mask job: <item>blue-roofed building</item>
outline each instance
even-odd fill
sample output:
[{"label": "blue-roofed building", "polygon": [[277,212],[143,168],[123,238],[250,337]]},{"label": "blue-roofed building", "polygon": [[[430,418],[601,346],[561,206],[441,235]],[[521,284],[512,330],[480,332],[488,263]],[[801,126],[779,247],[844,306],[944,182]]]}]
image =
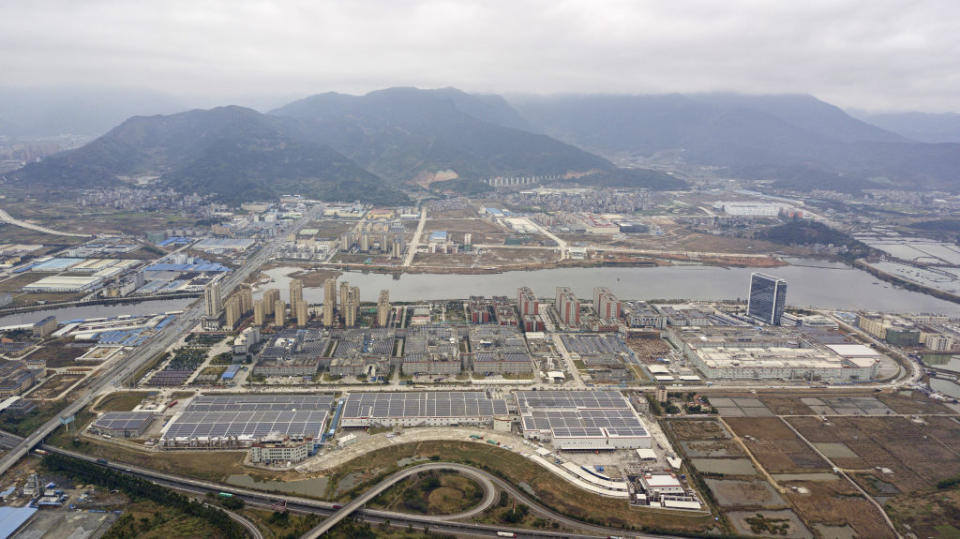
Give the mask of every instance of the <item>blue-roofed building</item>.
[{"label": "blue-roofed building", "polygon": [[31,269],[32,271],[43,272],[59,272],[67,269],[84,261],[82,258],[58,258],[60,257],[47,260],[33,265]]},{"label": "blue-roofed building", "polygon": [[432,242],[443,242],[447,241],[448,235],[446,231],[434,231],[430,234],[429,241]]},{"label": "blue-roofed building", "polygon": [[15,533],[37,512],[38,508],[28,507],[20,507],[0,506],[0,538],[6,538],[10,537]]}]

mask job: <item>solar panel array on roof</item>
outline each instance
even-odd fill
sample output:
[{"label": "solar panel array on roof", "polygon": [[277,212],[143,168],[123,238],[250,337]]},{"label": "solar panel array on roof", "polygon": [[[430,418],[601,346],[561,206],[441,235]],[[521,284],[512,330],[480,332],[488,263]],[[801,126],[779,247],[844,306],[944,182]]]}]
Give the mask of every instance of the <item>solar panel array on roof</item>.
[{"label": "solar panel array on roof", "polygon": [[184,411],[174,421],[163,435],[164,441],[180,438],[242,438],[255,439],[277,434],[298,438],[310,436],[316,439],[321,436],[333,401],[333,394],[299,395],[257,395],[202,395],[194,398]]},{"label": "solar panel array on roof", "polygon": [[100,416],[93,424],[95,428],[107,430],[144,430],[154,418],[154,414],[150,412],[134,412],[107,412]]},{"label": "solar panel array on roof", "polygon": [[627,402],[620,393],[613,391],[596,390],[592,391],[519,391],[515,393],[520,408],[550,408],[577,409],[630,408]]},{"label": "solar panel array on roof", "polygon": [[214,411],[241,411],[330,410],[333,400],[333,395],[327,394],[305,395],[265,395],[255,394],[253,395],[202,395],[194,398],[185,410],[189,412]]},{"label": "solar panel array on roof", "polygon": [[521,421],[524,431],[531,432],[539,431],[552,433],[552,437],[605,436],[648,436],[647,432],[642,422],[628,402],[621,394],[615,391],[593,390],[595,391],[517,391],[515,395],[521,415]]},{"label": "solar panel array on roof", "polygon": [[484,392],[405,392],[401,393],[356,393],[349,396],[344,406],[343,418],[432,417],[482,417],[507,414],[507,403],[501,399],[489,399]]},{"label": "solar panel array on roof", "polygon": [[311,436],[317,439],[322,435],[326,418],[328,414],[328,410],[315,410],[293,411],[268,410],[264,411],[204,411],[196,412],[186,411],[177,418],[164,435],[164,439],[209,437],[214,438],[242,437],[259,438],[273,434],[277,434],[298,437]]}]

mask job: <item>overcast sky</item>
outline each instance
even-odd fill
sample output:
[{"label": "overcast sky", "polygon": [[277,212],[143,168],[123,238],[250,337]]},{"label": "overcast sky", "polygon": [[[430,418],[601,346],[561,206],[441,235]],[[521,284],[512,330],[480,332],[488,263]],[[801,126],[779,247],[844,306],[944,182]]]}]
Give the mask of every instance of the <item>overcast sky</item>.
[{"label": "overcast sky", "polygon": [[0,85],[111,85],[143,87],[200,100],[252,94],[296,96],[327,91],[358,93],[389,86],[456,87],[469,91],[508,93],[652,93],[727,90],[754,93],[809,93],[844,107],[897,110],[960,111],[960,1],[802,0],[501,1],[451,2],[404,0],[349,0],[339,1],[167,0],[156,2],[84,0],[3,0],[0,4]]}]

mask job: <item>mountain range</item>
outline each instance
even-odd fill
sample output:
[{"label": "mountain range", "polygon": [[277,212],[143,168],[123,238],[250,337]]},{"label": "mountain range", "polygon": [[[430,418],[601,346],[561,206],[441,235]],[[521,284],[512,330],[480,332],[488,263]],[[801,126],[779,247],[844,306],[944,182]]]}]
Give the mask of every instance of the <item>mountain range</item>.
[{"label": "mountain range", "polygon": [[781,186],[800,190],[823,187],[851,189],[895,187],[954,190],[960,188],[960,145],[949,143],[923,143],[854,118],[835,106],[806,95],[751,96],[734,94],[674,94],[650,96],[517,96],[510,102],[527,119],[546,133],[566,142],[606,155],[627,154],[646,156],[668,151],[682,152],[683,158],[689,162],[727,167],[732,175],[754,179],[772,179]]},{"label": "mountain range", "polygon": [[806,95],[747,96],[742,94],[533,96],[473,95],[451,88],[431,90],[392,88],[358,96],[333,93],[317,94],[264,113],[236,106],[130,118],[83,147],[49,157],[15,172],[9,177],[26,185],[87,187],[110,185],[122,177],[151,176],[163,185],[185,191],[216,194],[221,201],[234,203],[292,192],[333,200],[362,200],[377,203],[401,203],[408,200],[404,192],[456,177],[458,182],[442,182],[470,191],[486,176],[542,175],[602,185],[628,185],[658,189],[684,188],[683,181],[655,171],[618,169],[610,162],[625,156],[653,156],[666,152],[692,163],[725,167],[729,174],[748,179],[773,180],[776,186],[800,190],[827,188],[853,191],[868,188],[892,187],[957,190],[960,186],[960,144],[923,142],[903,128],[886,129],[855,117],[830,104]]}]

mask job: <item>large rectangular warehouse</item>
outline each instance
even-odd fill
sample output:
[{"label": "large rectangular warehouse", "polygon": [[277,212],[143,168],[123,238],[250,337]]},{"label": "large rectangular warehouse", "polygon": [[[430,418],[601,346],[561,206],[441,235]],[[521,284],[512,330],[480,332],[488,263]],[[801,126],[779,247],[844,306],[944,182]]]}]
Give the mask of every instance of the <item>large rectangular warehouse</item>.
[{"label": "large rectangular warehouse", "polygon": [[651,437],[640,418],[624,397],[618,391],[519,391],[515,393],[525,438],[551,442],[554,448],[561,450],[603,450],[645,448],[651,447]]},{"label": "large rectangular warehouse", "polygon": [[343,410],[341,422],[341,427],[398,426],[443,426],[469,424],[474,425],[492,423],[493,418],[507,415],[507,406],[505,400],[489,398],[485,392],[457,392],[350,393]]},{"label": "large rectangular warehouse", "polygon": [[334,399],[332,394],[298,395],[258,395],[217,395],[197,396],[180,414],[176,415],[165,429],[161,437],[161,445],[165,447],[247,447],[264,438],[272,436],[284,436],[293,439],[313,439],[316,445],[320,441]]}]

